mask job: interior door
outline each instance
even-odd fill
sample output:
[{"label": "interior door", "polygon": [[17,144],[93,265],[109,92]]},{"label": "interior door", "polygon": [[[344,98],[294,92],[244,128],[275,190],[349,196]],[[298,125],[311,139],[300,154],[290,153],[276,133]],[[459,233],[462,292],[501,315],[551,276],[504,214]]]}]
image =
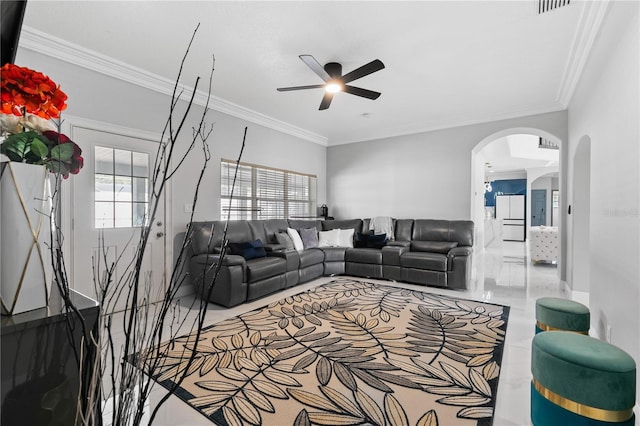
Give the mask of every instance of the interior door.
[{"label": "interior door", "polygon": [[[101,276],[106,266],[117,260],[114,281],[125,279],[130,274],[140,236],[141,226],[148,221],[150,194],[150,178],[158,146],[156,141],[74,126],[71,138],[82,147],[85,165],[81,172],[73,177],[72,203],[73,215],[73,251],[72,281],[74,289],[90,297],[96,297],[94,282],[94,266]],[[160,201],[143,260],[139,287],[139,301],[144,297],[153,302],[161,299],[164,288],[166,249],[164,200]],[[126,293],[104,309],[107,311],[117,311],[126,307]],[[99,242],[101,233],[103,242]]]},{"label": "interior door", "polygon": [[547,191],[543,189],[531,190],[531,226],[539,226],[546,225],[546,195]]}]

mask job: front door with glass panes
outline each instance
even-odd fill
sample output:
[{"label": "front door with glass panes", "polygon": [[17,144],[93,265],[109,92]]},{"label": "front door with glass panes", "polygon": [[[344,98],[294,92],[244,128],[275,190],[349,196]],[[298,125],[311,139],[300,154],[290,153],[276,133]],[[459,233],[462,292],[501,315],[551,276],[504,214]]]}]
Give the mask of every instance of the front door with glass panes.
[{"label": "front door with glass panes", "polygon": [[[85,165],[81,173],[73,177],[73,209],[73,288],[91,297],[96,297],[95,278],[104,279],[105,272],[113,262],[117,262],[113,279],[121,287],[125,287],[133,270],[136,248],[140,241],[140,230],[148,221],[151,179],[158,143],[154,141],[77,127],[73,127],[73,139],[82,146]],[[142,263],[141,276],[138,287],[139,301],[145,299],[153,302],[162,299],[165,275],[165,224],[164,203],[160,201]],[[108,311],[117,311],[125,308],[128,288],[124,288],[124,292],[110,301],[111,305],[103,307]]]}]

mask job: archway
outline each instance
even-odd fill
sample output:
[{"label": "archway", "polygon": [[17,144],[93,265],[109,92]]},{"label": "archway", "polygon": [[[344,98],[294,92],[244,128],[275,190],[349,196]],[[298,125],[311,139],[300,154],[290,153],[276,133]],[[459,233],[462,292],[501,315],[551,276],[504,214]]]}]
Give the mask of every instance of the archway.
[{"label": "archway", "polygon": [[567,209],[566,149],[559,137],[544,130],[536,128],[522,127],[515,127],[502,130],[489,135],[483,139],[472,149],[471,160],[471,171],[470,216],[476,225],[476,241],[480,248],[484,246],[484,234],[483,230],[484,220],[484,164],[481,151],[488,145],[497,139],[516,134],[528,134],[544,138],[560,146],[559,176],[560,190],[559,222],[560,250],[558,262],[558,273],[561,280],[566,281],[567,247],[567,217],[565,213]]},{"label": "archway", "polygon": [[571,250],[571,255],[569,269],[571,273],[570,285],[573,291],[590,292],[590,216],[590,205],[591,145],[590,136],[583,136],[578,143],[574,156],[573,179],[573,193],[569,225],[572,229]]}]

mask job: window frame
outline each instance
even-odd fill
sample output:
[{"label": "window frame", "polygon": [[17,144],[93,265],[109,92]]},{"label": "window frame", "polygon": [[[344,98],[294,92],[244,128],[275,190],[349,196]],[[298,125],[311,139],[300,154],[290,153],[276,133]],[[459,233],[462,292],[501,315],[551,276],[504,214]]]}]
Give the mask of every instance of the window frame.
[{"label": "window frame", "polygon": [[[93,227],[100,230],[137,228],[147,226],[150,193],[150,175],[151,161],[149,153],[100,145],[94,145],[93,195],[94,210]],[[97,167],[98,156],[96,152],[101,149],[111,151],[110,170]],[[111,190],[109,198],[97,196],[99,183],[103,179],[110,182]],[[118,185],[127,185],[120,182],[129,180],[129,187],[131,191],[130,199],[118,199]],[[137,172],[134,158],[137,154],[145,157],[146,163],[145,168],[148,175],[144,176]],[[117,154],[122,155],[123,153],[129,156],[128,169],[127,173],[122,173],[122,165],[118,167]],[[98,217],[99,205],[111,205],[112,212],[111,217]],[[143,180],[144,190],[144,200],[137,199],[135,188],[140,186],[139,180]],[[135,221],[139,217],[135,211],[141,207],[144,211],[141,224]],[[123,207],[129,210],[130,215],[120,216],[118,212],[122,211]],[[123,220],[129,222],[124,224]]]},{"label": "window frame", "polygon": [[[317,197],[317,175],[251,163],[239,162],[222,158],[220,164],[220,214],[222,219],[241,220],[304,218],[317,217],[315,213]],[[264,211],[261,205],[263,203],[281,204],[268,212]],[[236,170],[236,164],[239,168],[236,187],[232,188],[233,180]],[[274,184],[271,188],[263,186],[259,187],[261,179]],[[291,178],[295,181],[301,179],[307,183],[298,184],[291,186]],[[303,192],[305,197],[293,197],[292,194]],[[283,195],[270,197],[263,194],[281,194]],[[265,173],[263,179],[259,178],[259,173]],[[229,200],[233,200],[232,206],[229,206]],[[277,187],[275,181],[281,181]],[[229,193],[233,188],[233,196]]]}]

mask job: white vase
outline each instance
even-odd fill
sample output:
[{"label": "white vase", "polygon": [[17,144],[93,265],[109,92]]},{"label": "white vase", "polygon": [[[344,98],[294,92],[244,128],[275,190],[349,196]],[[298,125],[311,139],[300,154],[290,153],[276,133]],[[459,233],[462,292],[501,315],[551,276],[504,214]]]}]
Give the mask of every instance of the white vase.
[{"label": "white vase", "polygon": [[52,220],[50,174],[45,166],[13,162],[0,163],[0,259],[0,300],[3,315],[12,315],[47,306],[52,282],[52,267],[49,247],[50,243],[50,233]]}]

